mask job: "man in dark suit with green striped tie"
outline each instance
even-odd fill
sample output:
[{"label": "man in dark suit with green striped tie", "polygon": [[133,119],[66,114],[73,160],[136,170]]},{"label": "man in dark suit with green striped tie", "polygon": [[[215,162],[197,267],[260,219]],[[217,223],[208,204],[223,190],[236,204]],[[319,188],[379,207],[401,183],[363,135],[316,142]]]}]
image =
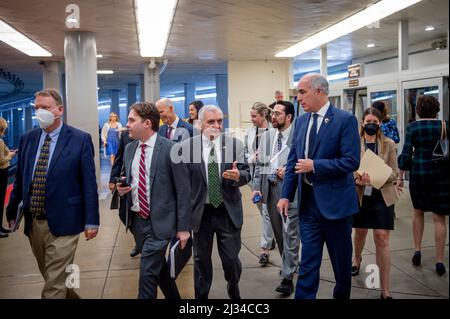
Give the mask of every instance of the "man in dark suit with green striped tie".
[{"label": "man in dark suit with green striped tie", "polygon": [[223,134],[223,113],[217,106],[207,105],[200,110],[199,116],[202,134],[185,141],[180,145],[183,161],[187,163],[191,178],[192,192],[191,196],[194,252],[194,273],[195,295],[196,299],[207,299],[212,282],[213,272],[211,257],[214,233],[216,234],[218,249],[227,283],[228,296],[233,299],[240,299],[239,284],[242,266],[238,256],[241,246],[241,229],[243,221],[243,214],[240,187],[247,184],[250,180],[250,169],[244,158],[244,146],[239,140]]}]

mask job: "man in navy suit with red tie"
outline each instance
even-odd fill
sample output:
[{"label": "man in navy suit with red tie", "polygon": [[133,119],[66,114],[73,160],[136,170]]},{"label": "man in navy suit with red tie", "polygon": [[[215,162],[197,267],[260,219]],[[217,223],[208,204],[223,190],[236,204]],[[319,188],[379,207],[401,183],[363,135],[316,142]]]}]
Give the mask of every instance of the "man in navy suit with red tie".
[{"label": "man in navy suit with red tie", "polygon": [[162,98],[155,103],[158,110],[160,114],[160,117],[164,124],[159,128],[158,135],[165,137],[170,140],[177,143],[181,142],[193,136],[193,129],[192,125],[180,119],[175,112],[173,103],[170,99],[166,98]]},{"label": "man in navy suit with red tie", "polygon": [[334,272],[336,283],[333,294],[335,299],[349,299],[351,289],[351,272],[352,250],[351,234],[352,230],[352,216],[359,211],[356,189],[354,185],[353,172],[358,169],[360,161],[360,146],[357,119],[352,115],[331,105],[328,99],[328,81],[319,74],[306,74],[298,84],[298,100],[307,113],[297,118],[295,126],[296,130],[288,159],[282,192],[278,204],[279,211],[287,214],[289,202],[293,200],[298,188],[300,237],[302,245],[300,266],[295,295],[296,299],[315,299],[320,279],[320,268],[324,243],[326,244]]}]

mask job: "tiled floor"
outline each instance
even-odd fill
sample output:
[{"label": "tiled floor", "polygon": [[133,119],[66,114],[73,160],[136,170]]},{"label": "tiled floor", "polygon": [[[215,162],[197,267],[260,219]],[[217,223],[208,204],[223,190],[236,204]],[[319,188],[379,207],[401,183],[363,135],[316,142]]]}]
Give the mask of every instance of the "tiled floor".
[{"label": "tiled floor", "polygon": [[[98,238],[87,243],[81,235],[75,261],[81,270],[79,294],[84,298],[136,298],[137,292],[139,257],[132,258],[128,255],[134,245],[131,234],[126,234],[117,216],[117,211],[108,210],[110,197],[107,191],[108,166],[103,165],[100,189],[101,226]],[[391,272],[391,288],[394,298],[449,298],[449,280],[448,273],[439,278],[434,271],[434,241],[432,215],[427,213],[423,243],[422,267],[417,268],[412,265],[410,260],[413,252],[411,228],[412,209],[409,196],[406,192],[396,206],[395,230],[391,234],[392,267]],[[243,267],[240,285],[242,298],[281,298],[274,290],[280,281],[279,272],[281,263],[277,250],[271,251],[271,264],[263,268],[258,265],[260,222],[259,212],[250,201],[250,192],[248,187],[243,187],[244,217],[244,224],[242,232],[242,247],[240,255]],[[27,239],[21,231],[0,240],[0,298],[39,298],[43,283]],[[361,275],[353,278],[352,298],[379,298],[379,290],[365,288],[365,282],[369,273],[364,272],[366,266],[375,262],[374,245],[370,232],[364,252]],[[324,253],[318,298],[331,298],[334,284],[334,278],[326,249]],[[214,279],[210,298],[227,298],[225,281],[216,248],[213,250]],[[191,261],[185,268],[177,280],[178,287],[183,298],[194,298],[193,279],[193,265]],[[448,241],[445,253],[446,265],[448,268]],[[159,292],[159,298],[164,297]]]}]

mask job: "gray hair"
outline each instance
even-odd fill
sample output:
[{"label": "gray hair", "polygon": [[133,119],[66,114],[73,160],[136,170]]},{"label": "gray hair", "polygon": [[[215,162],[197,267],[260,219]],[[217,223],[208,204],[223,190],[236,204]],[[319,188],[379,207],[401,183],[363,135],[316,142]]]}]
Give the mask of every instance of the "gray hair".
[{"label": "gray hair", "polygon": [[214,105],[204,105],[200,110],[198,114],[198,117],[199,121],[203,121],[204,115],[207,112],[217,112],[221,113],[221,114],[223,118],[223,112],[218,106]]},{"label": "gray hair", "polygon": [[320,89],[324,94],[328,96],[329,92],[329,84],[326,78],[321,75],[317,73],[310,73],[306,75],[303,77],[308,77],[310,80],[311,87],[314,89]]},{"label": "gray hair", "polygon": [[275,95],[282,95],[283,97],[283,92],[279,90],[276,90],[275,93]]}]

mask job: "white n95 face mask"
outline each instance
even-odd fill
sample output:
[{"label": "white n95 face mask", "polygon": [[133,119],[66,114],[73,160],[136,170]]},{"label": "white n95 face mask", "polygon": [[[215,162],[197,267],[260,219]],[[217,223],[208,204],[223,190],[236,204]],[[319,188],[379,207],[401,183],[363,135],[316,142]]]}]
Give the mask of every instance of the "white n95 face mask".
[{"label": "white n95 face mask", "polygon": [[56,118],[55,117],[53,113],[47,110],[43,109],[38,109],[35,113],[37,121],[38,121],[40,127],[44,129],[47,128],[53,124]]}]

